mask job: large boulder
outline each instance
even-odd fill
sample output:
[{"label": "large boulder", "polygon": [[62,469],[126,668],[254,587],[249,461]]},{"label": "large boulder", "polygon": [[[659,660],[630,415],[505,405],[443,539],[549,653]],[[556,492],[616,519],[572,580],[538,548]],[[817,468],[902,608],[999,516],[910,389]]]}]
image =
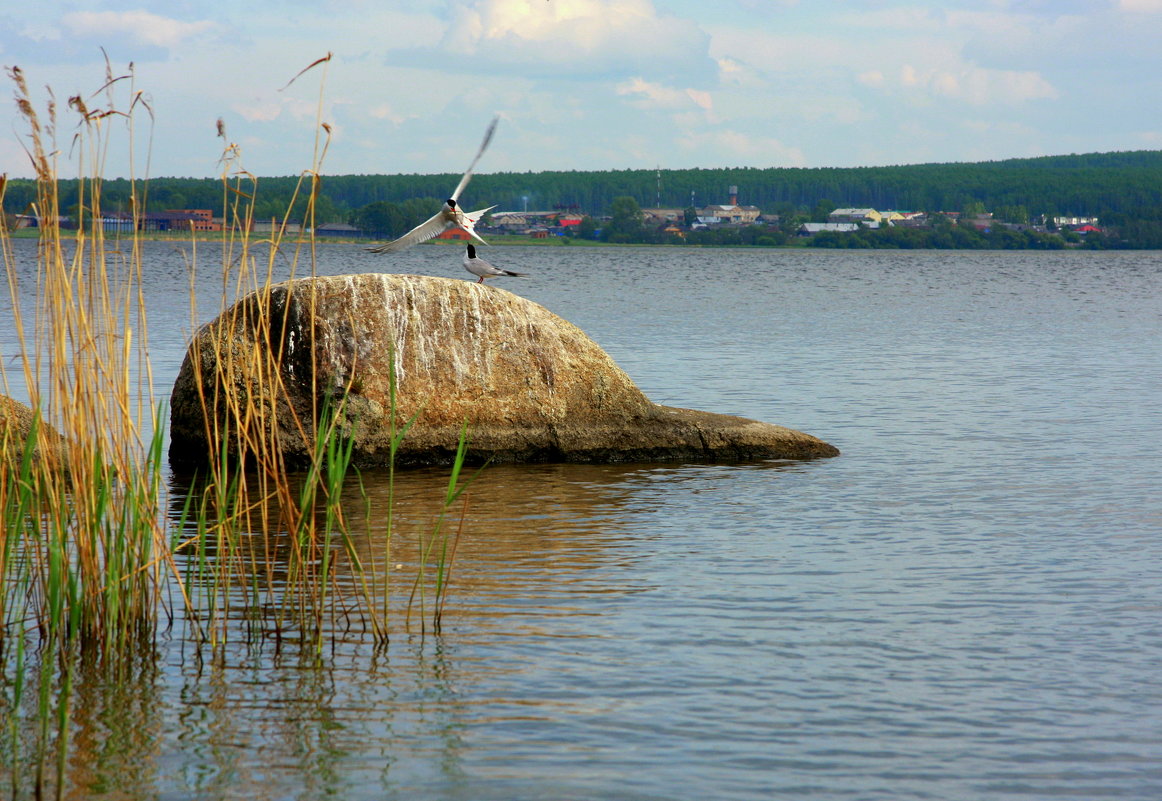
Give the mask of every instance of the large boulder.
[{"label": "large boulder", "polygon": [[59,461],[64,442],[60,434],[51,426],[42,420],[38,420],[33,409],[5,395],[0,395],[0,457],[10,466],[18,466],[22,461],[29,437],[35,428],[37,432],[37,440],[31,454],[35,463],[50,453],[54,460]]},{"label": "large boulder", "polygon": [[202,463],[216,449],[210,431],[226,432],[227,450],[247,449],[241,442],[275,442],[288,466],[305,465],[312,451],[320,408],[340,408],[342,430],[353,442],[354,464],[363,467],[385,466],[389,457],[393,396],[397,424],[416,418],[396,456],[397,466],[449,463],[465,421],[470,429],[470,459],[508,462],[799,459],[838,455],[836,448],[808,434],[744,418],[654,405],[600,347],[575,326],[534,303],[496,287],[464,281],[411,275],[363,274],[294,280],[247,297],[199,331],[190,347],[174,387],[171,404],[171,461],[180,466]]}]

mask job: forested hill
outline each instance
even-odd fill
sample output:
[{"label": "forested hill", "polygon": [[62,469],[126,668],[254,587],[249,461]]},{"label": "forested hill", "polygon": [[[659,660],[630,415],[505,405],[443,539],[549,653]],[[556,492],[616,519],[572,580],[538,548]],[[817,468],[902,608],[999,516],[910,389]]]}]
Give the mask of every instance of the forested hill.
[{"label": "forested hill", "polygon": [[[469,207],[496,203],[500,209],[521,209],[526,197],[529,210],[575,205],[587,213],[604,213],[617,196],[632,196],[642,207],[686,207],[728,202],[728,187],[738,186],[738,202],[772,212],[785,205],[808,209],[825,200],[837,205],[902,210],[955,211],[977,201],[987,207],[1024,206],[1032,213],[1053,213],[1092,216],[1113,213],[1136,213],[1143,209],[1162,206],[1162,150],[1019,159],[978,163],[959,163],[853,168],[818,168],[646,170],[480,174],[474,178],[466,197]],[[326,179],[328,194],[356,208],[379,199],[395,202],[414,196],[442,197],[458,179],[458,175],[412,176],[344,176]]]},{"label": "forested hill", "polygon": [[[739,204],[756,206],[768,213],[812,208],[821,202],[844,206],[902,210],[955,211],[979,203],[986,209],[1023,206],[1030,215],[1049,214],[1096,216],[1109,220],[1131,218],[1162,219],[1162,151],[1129,151],[979,162],[848,168],[731,168],[711,169],[478,173],[462,198],[469,209],[497,204],[498,210],[574,208],[589,215],[606,214],[615,197],[631,196],[643,207],[699,207],[729,201],[729,187],[737,186]],[[458,174],[403,175],[326,175],[322,181],[318,222],[346,221],[354,211],[379,200],[398,204],[419,198],[443,199],[460,178]],[[224,191],[217,179],[155,178],[148,183],[148,209],[209,208],[221,213]],[[256,217],[282,217],[299,177],[258,178]],[[3,205],[9,213],[23,211],[35,195],[30,181],[10,180]],[[103,207],[114,210],[128,198],[129,183],[112,179],[103,184]],[[60,189],[65,213],[75,200],[75,182],[64,181]]]}]

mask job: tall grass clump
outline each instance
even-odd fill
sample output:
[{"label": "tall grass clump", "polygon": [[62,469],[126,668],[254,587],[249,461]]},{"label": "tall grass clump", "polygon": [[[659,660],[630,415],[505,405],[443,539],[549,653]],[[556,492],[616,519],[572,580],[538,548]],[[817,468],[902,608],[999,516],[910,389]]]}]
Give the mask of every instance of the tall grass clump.
[{"label": "tall grass clump", "polygon": [[[127,137],[131,171],[141,123],[152,123],[152,112],[131,71],[118,76],[107,66],[104,83],[95,95],[70,97],[63,112],[50,92],[44,109],[37,109],[20,68],[7,70],[28,132],[25,148],[36,177],[36,202],[27,210],[40,224],[34,265],[20,264],[8,232],[0,225],[0,239],[14,322],[12,352],[0,352],[0,393],[27,396],[27,409],[0,397],[0,706],[0,775],[14,798],[65,794],[69,753],[74,683],[93,680],[94,670],[118,681],[152,659],[162,628],[177,624],[198,655],[238,637],[253,645],[295,643],[314,656],[348,631],[364,632],[385,646],[391,629],[394,493],[376,517],[352,463],[351,421],[345,398],[351,387],[329,387],[304,410],[291,403],[284,364],[286,309],[272,302],[275,279],[315,277],[314,216],[331,128],[319,119],[314,157],[280,223],[268,237],[252,233],[260,180],[243,168],[241,149],[229,141],[223,123],[222,202],[225,223],[219,268],[210,272],[222,291],[213,346],[217,375],[197,377],[209,449],[202,469],[189,482],[170,475],[165,460],[166,405],[154,398],[144,291],[142,219],[148,204],[148,178],[130,176],[131,232],[107,233],[101,187],[113,146]],[[423,632],[441,629],[463,517],[457,527],[451,517],[470,480],[463,478],[468,428],[464,429],[445,495],[428,535],[420,537],[405,626],[417,601]],[[57,159],[67,151],[78,164],[77,198],[61,198]],[[394,456],[415,419],[397,420],[392,373],[390,486],[394,486]],[[197,329],[198,240],[190,231],[190,327]],[[306,464],[288,462],[281,438],[289,429],[306,444]],[[303,209],[303,235],[291,233],[294,208]],[[71,120],[67,146],[57,142],[63,115]],[[383,544],[379,554],[366,548],[373,532]],[[62,204],[74,210],[69,228],[62,223]],[[329,55],[303,70],[328,65]],[[238,342],[257,343],[238,353]]]},{"label": "tall grass clump", "polygon": [[[228,225],[221,262],[221,306],[214,321],[199,331],[209,359],[190,353],[209,456],[187,499],[185,523],[175,549],[187,566],[186,581],[198,635],[215,644],[228,637],[241,618],[245,637],[280,642],[292,638],[322,650],[326,631],[367,630],[376,642],[386,645],[390,633],[393,497],[380,519],[374,520],[357,472],[352,466],[352,415],[345,402],[352,386],[331,386],[311,349],[309,365],[288,369],[292,344],[284,332],[293,329],[290,304],[277,302],[276,279],[316,278],[315,216],[331,129],[321,118],[321,96],[313,163],[301,176],[282,222],[266,238],[253,235],[254,210],[261,181],[242,166],[242,150],[229,140],[224,123],[217,127],[223,142],[222,192]],[[436,564],[434,625],[442,614],[452,550],[444,546],[437,552],[426,550],[420,563],[421,576],[430,557]],[[389,485],[394,481],[394,455],[414,420],[396,419],[395,376],[391,373]],[[315,285],[310,283],[298,319],[307,342],[315,341]],[[385,545],[383,554],[367,554],[360,546],[375,529]],[[455,500],[466,483],[458,479],[466,450],[462,447],[451,477]],[[291,231],[291,209],[302,209],[302,235]],[[290,83],[316,68],[327,69],[330,54],[303,69]],[[450,499],[438,514],[437,532],[447,514]],[[309,386],[309,405],[295,402]],[[307,456],[289,461],[288,448]]]},{"label": "tall grass clump", "polygon": [[[263,238],[252,232],[260,180],[242,166],[242,154],[220,121],[224,229],[217,280],[222,294],[211,342],[215,375],[197,377],[209,451],[199,476],[185,488],[181,514],[171,515],[164,475],[165,408],[153,396],[143,284],[142,216],[147,206],[148,179],[130,176],[131,232],[107,235],[102,207],[102,176],[117,134],[127,134],[132,171],[139,123],[153,114],[131,71],[117,76],[108,65],[102,89],[90,97],[69,97],[66,108],[77,123],[67,149],[79,161],[74,231],[63,227],[58,178],[58,110],[50,91],[45,111],[36,109],[21,69],[8,69],[28,131],[26,151],[36,175],[37,199],[30,211],[40,223],[35,270],[19,270],[10,239],[0,233],[16,329],[16,352],[3,355],[3,390],[18,377],[34,410],[30,436],[20,441],[4,429],[0,500],[5,532],[0,548],[0,650],[20,635],[114,653],[136,638],[147,641],[155,635],[161,609],[179,610],[200,642],[221,643],[243,618],[246,636],[301,637],[320,645],[323,632],[337,625],[366,627],[380,642],[387,642],[394,497],[390,497],[384,520],[373,521],[364,507],[364,534],[377,525],[384,533],[384,553],[362,557],[352,527],[351,487],[360,485],[352,467],[351,419],[344,402],[350,386],[312,393],[310,409],[293,404],[285,365],[288,306],[272,302],[276,280],[316,277],[315,213],[331,128],[319,116],[312,167],[304,171],[280,225]],[[452,503],[463,492],[464,439],[451,474],[447,496],[420,559],[420,609],[426,608],[424,565],[434,563],[434,624],[442,614],[451,559],[446,518]],[[192,231],[189,264],[191,327],[197,329],[198,242]],[[392,376],[390,484],[394,479],[394,455],[414,420],[397,421]],[[303,439],[308,464],[288,464],[283,440],[289,430]],[[303,234],[291,233],[292,210],[301,215]],[[292,78],[329,63],[330,53]],[[313,361],[307,383],[320,387]],[[311,300],[303,317],[314,325]]]},{"label": "tall grass clump", "polygon": [[[223,235],[220,271],[221,304],[211,340],[217,374],[197,379],[209,450],[200,473],[186,483],[169,474],[165,451],[166,405],[154,398],[145,302],[142,218],[148,204],[148,179],[130,176],[131,232],[107,233],[101,187],[114,143],[127,136],[131,171],[140,127],[153,113],[132,75],[107,72],[99,92],[69,98],[63,113],[50,93],[44,109],[37,109],[20,68],[7,70],[28,132],[25,148],[36,178],[36,201],[28,211],[40,224],[34,265],[20,264],[8,232],[0,225],[0,240],[14,321],[13,352],[0,353],[0,393],[27,396],[27,409],[0,397],[0,705],[7,712],[0,733],[0,765],[10,769],[12,797],[26,795],[28,768],[35,797],[64,793],[70,707],[78,664],[122,674],[157,646],[162,626],[178,624],[199,652],[240,636],[251,644],[297,642],[314,655],[340,633],[358,629],[386,645],[390,627],[394,495],[376,520],[352,464],[351,418],[344,399],[352,387],[329,387],[304,410],[291,403],[284,363],[287,307],[272,302],[275,280],[316,275],[314,216],[331,128],[319,119],[313,164],[304,174],[280,227],[261,239],[252,232],[259,180],[241,166],[241,149],[229,141],[221,122]],[[466,427],[431,535],[421,539],[411,599],[418,598],[423,630],[440,630],[460,532],[449,520],[467,485],[462,473],[467,447]],[[61,198],[57,159],[67,150],[78,162],[77,198]],[[414,419],[396,420],[394,373],[391,382],[391,453],[393,458]],[[198,242],[190,231],[191,326],[197,329]],[[306,444],[306,464],[288,462],[282,438],[289,429]],[[66,147],[58,143],[59,116],[74,120]],[[291,209],[304,208],[303,235],[291,234]],[[374,531],[382,536],[383,552],[370,553],[365,542]],[[74,210],[69,228],[62,223],[62,203]],[[303,70],[328,64],[329,55]]]},{"label": "tall grass clump", "polygon": [[[462,426],[446,490],[431,533],[426,539],[421,537],[417,572],[409,598],[408,620],[418,600],[421,631],[427,632],[428,593],[431,592],[431,625],[434,632],[441,632],[456,551],[460,542],[469,499],[465,492],[484,467],[463,481],[462,476],[469,445],[468,427],[466,423]],[[462,495],[465,499],[454,535],[450,530],[452,509]]]},{"label": "tall grass clump", "polygon": [[[155,641],[171,561],[162,513],[163,485],[162,411],[152,394],[139,242],[107,242],[103,224],[101,179],[114,128],[151,112],[142,95],[134,90],[132,73],[115,77],[110,70],[96,96],[68,98],[67,110],[78,121],[68,146],[81,164],[73,232],[63,233],[57,166],[58,106],[52,94],[43,113],[35,107],[22,71],[9,68],[20,113],[28,127],[26,151],[36,177],[36,200],[29,212],[38,219],[39,235],[34,270],[21,268],[6,232],[0,232],[8,289],[12,301],[14,353],[0,353],[0,377],[5,396],[16,382],[26,391],[32,418],[23,438],[13,423],[21,414],[8,400],[0,446],[0,658],[9,724],[2,739],[4,757],[13,764],[13,796],[18,794],[16,765],[33,764],[36,796],[54,786],[61,793],[73,676],[78,660],[115,666],[124,655]],[[145,205],[143,184],[132,179],[131,207],[136,215]],[[32,723],[32,739],[20,735],[25,714]],[[127,88],[128,106],[116,105]]]},{"label": "tall grass clump", "polygon": [[[19,352],[4,355],[4,390],[15,363],[37,421],[22,454],[12,450],[21,446],[9,436],[1,469],[5,520],[3,593],[7,636],[33,629],[44,640],[115,652],[130,640],[153,635],[166,561],[166,538],[159,514],[162,461],[160,411],[152,396],[139,247],[113,252],[103,231],[100,175],[108,150],[107,128],[149,108],[137,93],[125,112],[115,109],[115,89],[124,82],[132,86],[132,75],[107,77],[103,94],[108,104],[90,109],[93,98],[69,97],[68,106],[81,120],[73,144],[82,162],[75,236],[67,243],[62,233],[56,166],[57,107],[51,100],[43,120],[32,103],[23,74],[16,67],[8,70],[17,90],[17,103],[30,129],[28,153],[36,174],[37,198],[33,211],[40,222],[34,309],[26,315],[20,276],[9,242],[3,247]],[[135,183],[133,207],[144,206]]]},{"label": "tall grass clump", "polygon": [[[309,278],[316,276],[314,238],[289,234],[291,208],[304,208],[303,228],[312,232],[324,158],[331,128],[320,120],[313,166],[302,174],[283,220],[268,237],[258,238],[252,233],[259,180],[242,166],[241,148],[229,141],[221,120],[217,130],[224,141],[222,183],[227,225],[221,263],[221,305],[209,339],[215,375],[202,375],[201,359],[193,359],[209,454],[200,475],[191,484],[174,551],[184,555],[193,622],[199,637],[216,644],[225,640],[241,617],[245,637],[299,638],[322,648],[324,633],[344,617],[370,629],[378,640],[387,641],[386,616],[380,612],[354,542],[342,496],[351,472],[351,443],[345,434],[344,388],[313,400],[312,407],[300,416],[295,412],[283,367],[287,345],[282,335],[288,309],[278,309],[271,296],[276,277]],[[297,431],[309,454],[305,470],[287,463],[279,428]],[[339,582],[335,561],[342,557],[356,580]],[[327,64],[329,55],[306,68]],[[241,348],[239,342],[262,343]],[[193,320],[199,314],[191,302]]]}]

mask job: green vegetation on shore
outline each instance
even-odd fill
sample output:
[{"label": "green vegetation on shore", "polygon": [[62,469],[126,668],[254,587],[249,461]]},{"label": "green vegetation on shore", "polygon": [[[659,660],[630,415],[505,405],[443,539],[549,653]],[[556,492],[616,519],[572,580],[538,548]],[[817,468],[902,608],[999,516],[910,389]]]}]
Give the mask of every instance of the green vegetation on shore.
[{"label": "green vegetation on shore", "polygon": [[[935,212],[961,211],[974,207],[997,211],[1000,217],[1023,215],[1029,218],[1063,215],[1100,218],[1102,227],[1117,231],[1105,244],[1138,247],[1162,247],[1162,151],[1127,151],[984,162],[849,168],[749,168],[548,172],[476,174],[471,195],[503,209],[567,209],[596,218],[612,215],[616,199],[628,196],[642,207],[686,208],[727,202],[730,186],[737,186],[740,203],[756,206],[767,216],[816,218],[821,205]],[[459,176],[445,174],[413,175],[339,175],[321,177],[312,211],[318,224],[355,222],[373,212],[394,220],[384,232],[398,235],[431,213]],[[155,178],[149,182],[149,205],[152,210],[206,208],[221,216],[223,203],[220,182],[215,179]],[[301,177],[260,177],[253,212],[255,220],[285,219],[303,220],[307,201],[296,193]],[[3,208],[9,214],[25,213],[35,196],[34,182],[10,179]],[[102,187],[106,210],[130,209],[131,182],[107,179]],[[62,213],[67,215],[77,204],[78,181],[60,181]],[[748,244],[744,242],[702,242],[706,244]]]}]

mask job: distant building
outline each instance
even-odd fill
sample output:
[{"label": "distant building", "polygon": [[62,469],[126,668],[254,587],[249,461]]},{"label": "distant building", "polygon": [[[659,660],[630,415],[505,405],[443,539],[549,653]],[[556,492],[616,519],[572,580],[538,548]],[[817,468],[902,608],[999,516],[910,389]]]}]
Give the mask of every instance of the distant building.
[{"label": "distant building", "polygon": [[753,224],[761,215],[761,211],[758,207],[748,205],[744,206],[738,204],[738,186],[729,186],[729,204],[716,204],[696,209],[696,215],[699,222],[709,225],[714,224],[745,225]]},{"label": "distant building", "polygon": [[883,219],[883,215],[874,208],[842,208],[832,211],[828,216],[829,222],[836,223],[844,223],[871,222],[880,223]]},{"label": "distant building", "polygon": [[723,205],[711,205],[697,210],[697,214],[700,221],[712,221],[723,224],[745,225],[754,223],[761,214],[759,207],[721,204]]},{"label": "distant building", "polygon": [[102,230],[106,233],[129,233],[133,231],[135,225],[133,217],[129,214],[111,213],[104,213],[100,220]]},{"label": "distant building", "polygon": [[667,223],[684,222],[685,218],[685,209],[663,208],[643,208],[644,222],[648,225],[662,225]]},{"label": "distant building", "polygon": [[367,235],[360,229],[347,223],[327,223],[316,226],[315,230],[315,234],[320,237],[335,237],[362,238]]},{"label": "distant building", "polygon": [[184,215],[188,215],[189,219],[190,229],[197,231],[221,231],[223,227],[221,221],[214,218],[211,210],[205,209],[168,209],[165,213]]},{"label": "distant building", "polygon": [[925,212],[898,212],[901,218],[898,220],[892,220],[891,224],[895,226],[899,226],[911,228],[917,228],[926,226],[930,223]]},{"label": "distant building", "polygon": [[902,222],[910,218],[908,216],[913,216],[917,213],[911,212],[903,212],[891,210],[880,211],[880,223],[887,225],[893,225],[898,222]]},{"label": "distant building", "polygon": [[967,224],[979,231],[987,233],[994,227],[995,223],[992,213],[977,213],[971,217],[961,217],[960,222]]},{"label": "distant building", "polygon": [[301,233],[302,227],[300,223],[291,221],[286,222],[273,218],[266,220],[262,220],[256,219],[251,222],[250,231],[256,233]]},{"label": "distant building", "polygon": [[1053,223],[1059,228],[1069,227],[1074,228],[1088,225],[1093,226],[1097,226],[1099,222],[1098,217],[1083,217],[1057,216],[1053,218]]},{"label": "distant building", "polygon": [[501,211],[492,213],[490,220],[490,227],[511,231],[518,231],[526,229],[531,226],[542,225],[548,225],[559,216],[572,217],[576,215],[563,215],[559,212],[553,211]]},{"label": "distant building", "polygon": [[214,231],[221,230],[221,223],[214,219],[210,210],[168,210],[161,212],[148,212],[137,216],[124,212],[109,212],[102,215],[101,222],[103,229],[107,232],[120,232],[136,230],[147,232],[169,232]]},{"label": "distant building", "polygon": [[816,223],[809,222],[802,224],[798,230],[798,234],[802,236],[808,236],[823,232],[834,232],[838,233],[853,232],[859,230],[861,227],[859,223],[851,222],[838,222]]}]

